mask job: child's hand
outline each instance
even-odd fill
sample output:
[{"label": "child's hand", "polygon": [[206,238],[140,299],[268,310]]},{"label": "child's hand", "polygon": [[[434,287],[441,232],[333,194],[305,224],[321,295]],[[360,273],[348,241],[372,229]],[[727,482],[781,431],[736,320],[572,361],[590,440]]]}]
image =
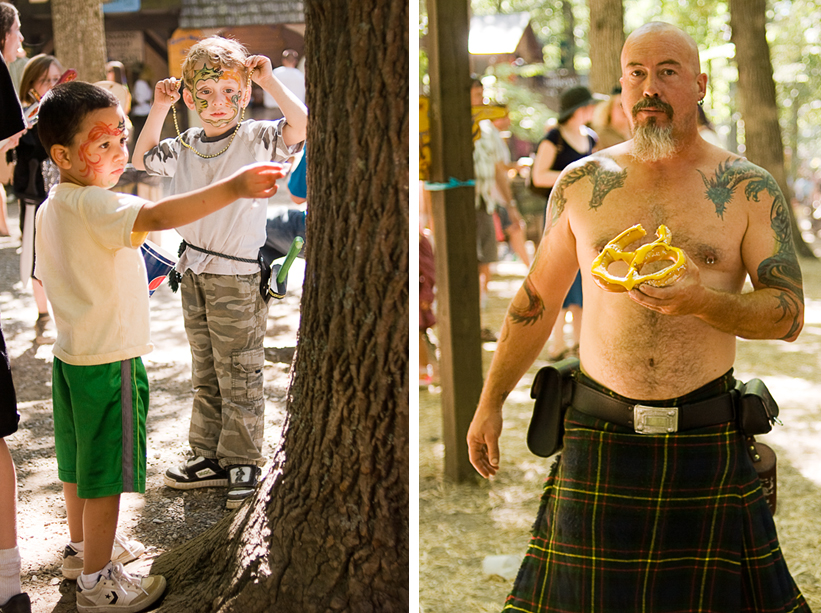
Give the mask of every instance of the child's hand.
[{"label": "child's hand", "polygon": [[179,90],[181,81],[173,77],[171,77],[157,82],[155,88],[154,103],[160,105],[170,107],[180,99],[180,94]]},{"label": "child's hand", "polygon": [[261,55],[252,55],[247,58],[245,64],[249,69],[253,70],[252,76],[252,80],[259,85],[263,84],[260,82],[272,76],[272,65],[271,61],[268,57]]},{"label": "child's hand", "polygon": [[276,181],[284,177],[285,173],[282,165],[274,162],[265,162],[250,165],[243,167],[232,176],[231,182],[239,198],[268,198],[274,195],[277,190]]}]

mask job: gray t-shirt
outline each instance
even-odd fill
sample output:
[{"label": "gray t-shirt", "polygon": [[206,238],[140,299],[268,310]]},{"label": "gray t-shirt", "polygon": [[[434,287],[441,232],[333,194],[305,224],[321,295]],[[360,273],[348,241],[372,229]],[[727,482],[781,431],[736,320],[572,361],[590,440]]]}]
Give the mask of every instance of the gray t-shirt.
[{"label": "gray t-shirt", "polygon": [[[284,161],[302,149],[303,143],[287,147],[282,139],[282,130],[286,122],[282,119],[277,121],[263,121],[247,120],[242,123],[228,151],[214,158],[202,158],[180,143],[181,138],[202,154],[218,154],[228,143],[234,129],[218,137],[208,138],[200,127],[189,129],[178,138],[165,139],[144,155],[144,164],[148,174],[172,177],[171,188],[173,194],[180,194],[207,186],[220,179],[227,177],[248,164],[266,161]],[[216,252],[256,261],[259,249],[265,243],[266,235],[267,199],[241,199],[195,222],[176,228],[181,236],[190,244]],[[196,274],[205,273],[232,275],[247,275],[258,271],[260,266],[208,255],[188,248],[177,263],[177,271],[184,272],[187,268]]]}]

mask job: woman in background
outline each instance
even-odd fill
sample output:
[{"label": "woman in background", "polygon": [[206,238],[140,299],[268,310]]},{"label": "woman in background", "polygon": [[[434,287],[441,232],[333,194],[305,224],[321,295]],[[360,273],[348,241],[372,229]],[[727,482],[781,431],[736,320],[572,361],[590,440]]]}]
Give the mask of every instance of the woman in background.
[{"label": "woman in background", "polygon": [[[552,188],[558,179],[562,170],[570,164],[591,154],[597,142],[596,134],[586,125],[592,118],[597,100],[585,86],[577,86],[565,90],[560,96],[560,108],[557,126],[549,130],[539,144],[531,173],[531,183],[538,187]],[[554,360],[559,360],[577,351],[581,331],[582,299],[581,277],[579,272],[565,299],[549,340],[549,357]],[[572,314],[573,336],[573,345],[568,349],[564,337],[564,325],[568,311]],[[545,220],[548,224],[548,212],[546,207]]]},{"label": "woman in background", "polygon": [[[46,328],[49,321],[48,303],[41,282],[33,277],[34,248],[33,225],[33,217],[28,221],[31,226],[30,236],[25,236],[24,229],[27,216],[34,215],[49,194],[44,175],[44,165],[49,158],[40,141],[36,123],[23,136],[15,150],[16,162],[13,178],[13,189],[20,205],[20,227],[24,253],[20,253],[23,262],[31,262],[31,270],[21,270],[21,275],[30,275],[32,279],[32,290],[38,310],[38,318],[35,324],[35,342],[39,344],[53,343],[54,339],[46,334]],[[50,55],[40,54],[29,60],[22,74],[20,85],[20,97],[22,105],[26,108],[36,103],[57,84],[63,72],[63,67],[55,57]]]}]

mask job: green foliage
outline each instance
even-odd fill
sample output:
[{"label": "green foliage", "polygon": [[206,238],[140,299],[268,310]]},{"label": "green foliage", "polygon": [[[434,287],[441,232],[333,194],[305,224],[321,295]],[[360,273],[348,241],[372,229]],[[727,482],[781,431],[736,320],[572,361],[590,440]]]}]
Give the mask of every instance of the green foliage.
[{"label": "green foliage", "polygon": [[519,67],[501,64],[491,68],[486,76],[482,78],[485,96],[495,103],[507,105],[511,121],[510,131],[519,139],[535,143],[543,137],[548,120],[557,115],[547,107],[541,93],[528,86],[527,78],[542,75],[545,66],[525,66]]},{"label": "green foliage", "polygon": [[[768,0],[767,30],[784,142],[793,172],[803,162],[815,169],[821,168],[821,0]],[[730,42],[729,8],[727,0],[623,0],[626,34],[648,21],[659,20],[673,23],[691,34],[702,52],[702,69],[709,77],[705,109],[721,137],[733,148],[732,138],[739,115],[736,90],[737,72]],[[540,137],[546,120],[555,115],[547,107],[542,95],[528,86],[525,77],[534,74],[546,74],[559,69],[565,26],[561,0],[471,0],[474,15],[529,12],[534,32],[543,46],[544,64],[514,67],[496,65],[486,75],[486,95],[509,106],[513,131],[518,137],[533,141]],[[584,74],[589,66],[588,47],[589,10],[587,0],[565,0],[571,4],[575,24],[576,70]],[[420,0],[420,35],[426,30],[426,21],[423,17],[426,0]],[[420,51],[420,75],[427,75],[427,56]]]}]

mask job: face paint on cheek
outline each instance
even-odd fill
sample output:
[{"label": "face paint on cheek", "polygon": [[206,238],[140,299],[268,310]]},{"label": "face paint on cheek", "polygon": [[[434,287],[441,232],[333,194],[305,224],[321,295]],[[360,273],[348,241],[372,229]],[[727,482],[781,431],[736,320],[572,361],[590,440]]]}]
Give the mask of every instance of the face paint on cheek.
[{"label": "face paint on cheek", "polygon": [[208,67],[205,63],[201,68],[194,72],[193,79],[193,87],[192,96],[195,102],[197,113],[201,115],[208,108],[208,102],[199,96],[198,84],[208,81],[213,81],[216,85],[223,74],[223,70]]},{"label": "face paint on cheek", "polygon": [[89,131],[87,140],[79,147],[78,154],[80,159],[84,165],[80,172],[81,176],[95,179],[100,172],[102,167],[102,154],[89,154],[89,148],[100,138],[107,135],[116,137],[122,135],[125,130],[125,125],[122,119],[116,128],[104,122],[97,122]]}]

